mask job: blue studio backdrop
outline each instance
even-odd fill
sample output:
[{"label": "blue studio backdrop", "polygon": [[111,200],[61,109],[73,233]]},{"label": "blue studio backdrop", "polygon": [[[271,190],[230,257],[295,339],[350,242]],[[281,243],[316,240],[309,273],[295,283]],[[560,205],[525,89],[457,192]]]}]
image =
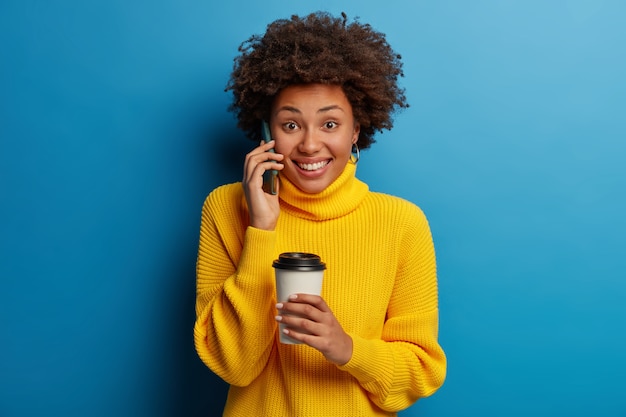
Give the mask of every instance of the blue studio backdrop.
[{"label": "blue studio backdrop", "polygon": [[236,128],[224,89],[239,43],[274,19],[317,10],[344,11],[386,33],[390,44],[403,56],[405,76],[401,81],[412,107],[396,115],[394,129],[379,136],[377,145],[362,154],[357,174],[375,190],[398,195],[419,204],[430,219],[438,255],[441,312],[440,337],[450,363],[444,388],[400,414],[404,416],[526,416],[626,416],[626,280],[626,179],[626,59],[625,2],[602,0],[543,1],[363,0],[299,2],[279,0],[264,2],[73,0],[2,0],[0,10],[0,417],[220,416],[227,387],[198,360],[193,347],[195,264],[201,204],[213,187],[240,179],[243,156],[252,145]]}]

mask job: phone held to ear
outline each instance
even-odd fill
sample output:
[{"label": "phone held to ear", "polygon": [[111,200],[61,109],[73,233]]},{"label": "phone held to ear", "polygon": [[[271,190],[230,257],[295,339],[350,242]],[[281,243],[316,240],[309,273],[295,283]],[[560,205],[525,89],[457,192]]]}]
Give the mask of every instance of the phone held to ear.
[{"label": "phone held to ear", "polygon": [[[269,170],[264,172],[263,177],[263,191],[269,194],[276,195],[278,186],[278,177],[277,179],[278,171],[276,170]],[[262,123],[262,136],[265,143],[272,141],[271,132],[268,124],[265,120]],[[269,151],[274,153],[274,148]]]}]

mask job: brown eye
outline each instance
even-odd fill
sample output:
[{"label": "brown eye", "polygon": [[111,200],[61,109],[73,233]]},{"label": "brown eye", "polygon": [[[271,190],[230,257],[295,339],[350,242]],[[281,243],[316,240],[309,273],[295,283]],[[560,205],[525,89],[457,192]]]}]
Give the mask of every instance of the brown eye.
[{"label": "brown eye", "polygon": [[284,124],[285,131],[286,130],[296,130],[297,128],[297,124],[293,122],[288,122]]},{"label": "brown eye", "polygon": [[329,121],[325,123],[325,128],[331,130],[337,127],[337,123],[333,121]]}]

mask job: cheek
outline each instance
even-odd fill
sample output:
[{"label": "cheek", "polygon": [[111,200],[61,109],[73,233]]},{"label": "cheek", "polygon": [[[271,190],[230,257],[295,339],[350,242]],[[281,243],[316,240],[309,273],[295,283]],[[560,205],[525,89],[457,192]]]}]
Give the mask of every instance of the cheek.
[{"label": "cheek", "polygon": [[274,138],[275,142],[276,142],[275,145],[274,149],[276,153],[279,153],[284,155],[288,155],[291,151],[293,147],[290,143],[289,141],[279,137],[280,138]]},{"label": "cheek", "polygon": [[352,143],[351,141],[349,142],[345,142],[340,146],[336,146],[334,150],[335,154],[338,156],[345,157],[349,157],[351,153],[352,147]]},{"label": "cheek", "polygon": [[284,156],[287,156],[291,153],[283,146],[281,146],[277,144],[274,149],[275,152]]},{"label": "cheek", "polygon": [[276,142],[276,143],[273,149],[274,149],[275,152],[281,154],[285,154],[284,147],[277,139]]}]

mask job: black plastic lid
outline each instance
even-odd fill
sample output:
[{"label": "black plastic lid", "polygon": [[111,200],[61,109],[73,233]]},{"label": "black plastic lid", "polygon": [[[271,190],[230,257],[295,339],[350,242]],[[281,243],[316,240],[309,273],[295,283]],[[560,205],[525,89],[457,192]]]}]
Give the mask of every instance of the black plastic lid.
[{"label": "black plastic lid", "polygon": [[325,263],[321,261],[321,258],[317,255],[309,253],[297,252],[287,252],[279,255],[279,258],[273,262],[273,267],[279,269],[284,269],[302,271],[317,271],[326,269]]}]

